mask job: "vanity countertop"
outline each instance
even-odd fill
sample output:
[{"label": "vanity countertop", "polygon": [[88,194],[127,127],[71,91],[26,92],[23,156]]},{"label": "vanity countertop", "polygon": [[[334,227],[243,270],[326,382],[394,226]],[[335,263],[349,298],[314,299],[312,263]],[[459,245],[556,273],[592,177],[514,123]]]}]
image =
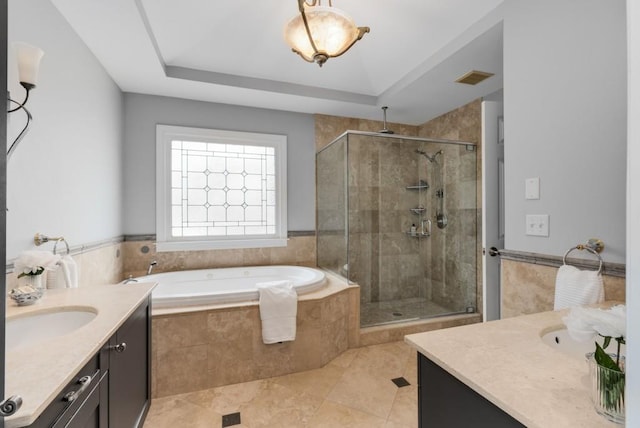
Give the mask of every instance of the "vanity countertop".
[{"label": "vanity countertop", "polygon": [[23,400],[22,407],[13,415],[5,419],[5,427],[10,428],[26,426],[32,424],[58,393],[72,380],[74,376],[107,341],[151,292],[156,284],[150,283],[136,283],[65,289],[46,290],[44,296],[35,305],[19,307],[9,299],[7,305],[7,319],[23,316],[33,312],[54,312],[69,308],[91,307],[97,309],[97,316],[87,324],[69,334],[40,341],[33,345],[20,347],[6,353],[5,386],[5,396],[20,395]]},{"label": "vanity countertop", "polygon": [[548,346],[541,339],[541,334],[564,327],[561,317],[567,315],[568,309],[541,313],[405,336],[405,341],[431,360],[498,407],[529,428],[618,427],[596,413],[590,398],[590,383],[586,361],[569,356]]}]

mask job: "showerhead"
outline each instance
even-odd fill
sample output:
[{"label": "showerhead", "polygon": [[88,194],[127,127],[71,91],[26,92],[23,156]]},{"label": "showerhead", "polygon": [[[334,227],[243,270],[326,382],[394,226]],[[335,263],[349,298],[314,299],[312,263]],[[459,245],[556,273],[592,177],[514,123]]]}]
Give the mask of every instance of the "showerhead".
[{"label": "showerhead", "polygon": [[379,131],[379,133],[392,134],[395,132],[387,128],[386,113],[388,106],[384,106],[382,107],[381,107],[383,111],[383,129]]}]

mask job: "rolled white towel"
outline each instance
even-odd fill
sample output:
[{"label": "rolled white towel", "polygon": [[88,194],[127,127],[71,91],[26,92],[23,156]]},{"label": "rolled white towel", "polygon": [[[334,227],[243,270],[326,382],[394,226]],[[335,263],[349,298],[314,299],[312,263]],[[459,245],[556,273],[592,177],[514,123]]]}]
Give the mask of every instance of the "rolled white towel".
[{"label": "rolled white towel", "polygon": [[604,288],[602,276],[597,271],[581,270],[573,266],[567,265],[563,265],[558,270],[556,278],[554,306],[554,310],[577,306],[599,303],[604,301]]},{"label": "rolled white towel", "polygon": [[47,273],[47,288],[51,289],[54,288],[78,288],[78,267],[74,259],[69,255],[65,255],[58,261],[55,269],[53,269]]},{"label": "rolled white towel", "polygon": [[295,341],[296,333],[297,299],[297,294],[291,282],[292,281],[277,281],[265,282],[256,284],[260,295],[259,306],[262,325],[262,329],[263,343],[270,344],[286,341]]},{"label": "rolled white towel", "polygon": [[69,255],[65,255],[67,256],[63,256],[60,262],[64,272],[66,285],[67,288],[78,288],[78,266],[74,259]]}]

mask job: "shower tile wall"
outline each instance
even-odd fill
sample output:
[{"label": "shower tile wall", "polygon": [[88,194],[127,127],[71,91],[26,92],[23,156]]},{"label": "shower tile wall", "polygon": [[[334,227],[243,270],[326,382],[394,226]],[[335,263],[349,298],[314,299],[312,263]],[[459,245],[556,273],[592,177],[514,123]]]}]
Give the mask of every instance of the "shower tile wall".
[{"label": "shower tile wall", "polygon": [[[361,303],[391,301],[414,298],[425,300],[435,314],[465,311],[470,305],[479,311],[482,306],[481,295],[480,234],[480,142],[481,134],[480,99],[417,127],[394,124],[388,126],[398,134],[443,139],[472,141],[478,144],[476,151],[467,152],[465,146],[461,146],[393,140],[380,144],[359,143],[357,135],[349,134],[348,196],[349,206],[349,278],[361,286]],[[430,183],[434,182],[433,170],[425,158],[416,154],[417,147],[432,155],[440,149],[444,150],[445,163],[443,173],[445,192],[445,209],[449,222],[445,229],[436,229],[435,210],[438,201],[433,188],[425,192],[405,189],[423,177]],[[346,130],[378,131],[383,126],[380,122],[320,115],[316,115],[316,146],[319,151]],[[408,209],[421,205],[427,207],[427,214],[434,224],[431,238],[419,239],[408,237],[406,233],[414,222],[419,229],[420,216],[411,213]],[[343,235],[335,234],[332,255],[346,260]],[[328,179],[328,174],[322,174],[323,165],[318,163],[318,180]],[[319,254],[323,254],[320,216],[319,212]],[[345,190],[334,188],[334,197]],[[345,174],[334,169],[329,174]],[[393,144],[404,144],[399,151]],[[344,159],[336,159],[343,166]],[[319,210],[323,206],[319,198]]]},{"label": "shower tile wall", "polygon": [[[419,137],[458,140],[476,142],[476,152],[467,152],[465,147],[445,148],[445,158],[452,160],[457,158],[460,163],[459,168],[452,169],[447,166],[452,164],[447,160],[445,164],[445,203],[449,225],[439,233],[435,233],[429,243],[434,252],[431,296],[434,301],[444,306],[457,305],[464,301],[467,306],[473,306],[481,313],[482,304],[481,224],[482,201],[481,196],[482,181],[481,134],[481,100],[479,99],[421,125],[418,130]],[[476,285],[475,295],[470,294],[471,289],[459,286],[474,280]]]},{"label": "shower tile wall", "polygon": [[409,142],[379,138],[373,143],[369,137],[349,135],[349,278],[361,285],[361,302],[376,302],[420,297],[424,295],[424,278],[418,240],[407,236],[406,232],[415,221],[409,209],[418,205],[418,194],[414,191],[407,190],[406,187],[417,183],[418,161],[415,151],[416,145]]},{"label": "shower tile wall", "polygon": [[[444,211],[448,222],[445,228],[441,229],[436,226],[435,210],[439,202],[435,188],[429,189],[429,201],[426,205],[433,223],[433,232],[430,239],[424,244],[425,257],[430,257],[432,270],[425,271],[425,275],[431,279],[430,300],[455,312],[463,311],[469,306],[476,306],[476,289],[468,284],[476,284],[476,266],[477,258],[475,242],[476,238],[477,220],[475,176],[476,151],[466,151],[466,146],[457,146],[437,145],[438,150],[444,151],[437,159],[443,162]],[[435,182],[435,178],[430,178],[431,182]],[[427,168],[433,165],[426,163]],[[426,175],[432,177],[430,173]]]},{"label": "shower tile wall", "polygon": [[345,193],[346,179],[345,163],[346,137],[324,150],[323,155],[316,158],[317,182],[323,185],[316,185],[317,210],[317,231],[318,265],[337,273],[346,276],[347,250],[345,237],[346,219],[346,197]]}]

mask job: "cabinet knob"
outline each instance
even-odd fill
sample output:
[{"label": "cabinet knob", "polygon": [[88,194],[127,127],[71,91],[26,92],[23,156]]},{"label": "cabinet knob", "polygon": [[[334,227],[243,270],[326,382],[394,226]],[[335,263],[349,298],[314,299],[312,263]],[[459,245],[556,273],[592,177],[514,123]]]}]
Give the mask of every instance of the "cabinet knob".
[{"label": "cabinet knob", "polygon": [[126,350],[127,346],[128,345],[124,342],[121,343],[113,346],[110,348],[116,351],[114,352],[120,353],[124,352]]},{"label": "cabinet knob", "polygon": [[0,403],[0,416],[3,417],[9,416],[13,414],[21,407],[22,403],[22,398],[18,395],[14,395],[7,399],[6,399]]}]

